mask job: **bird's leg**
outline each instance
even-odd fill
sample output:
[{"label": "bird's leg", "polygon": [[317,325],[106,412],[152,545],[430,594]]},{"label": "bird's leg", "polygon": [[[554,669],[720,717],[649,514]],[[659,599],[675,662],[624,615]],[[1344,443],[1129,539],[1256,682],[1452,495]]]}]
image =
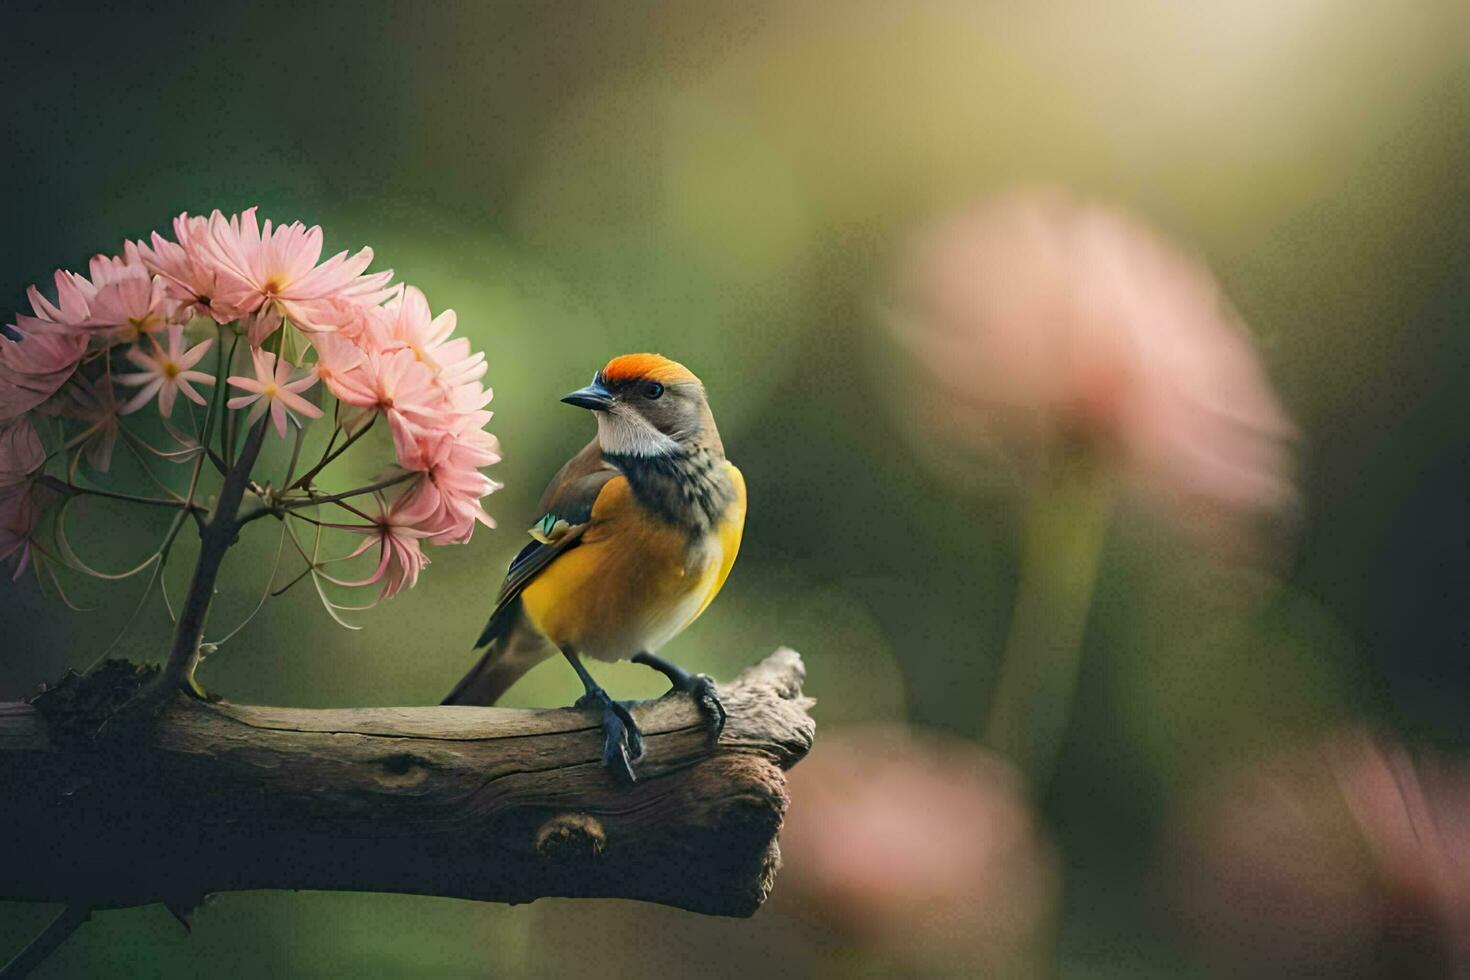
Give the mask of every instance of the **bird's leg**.
[{"label": "bird's leg", "polygon": [[665,675],[671,682],[673,691],[691,694],[704,711],[710,722],[712,740],[717,740],[726,723],[727,714],[713,679],[703,674],[692,674],[659,656],[646,652],[641,652],[632,658],[632,662],[647,666]]},{"label": "bird's leg", "polygon": [[643,755],[643,742],[641,733],[626,705],[615,701],[595,682],[575,651],[564,648],[563,652],[583,683],[586,693],[576,703],[575,707],[598,707],[602,713],[602,727],[604,732],[603,765],[617,777],[631,783],[636,781],[637,776],[633,766]]}]

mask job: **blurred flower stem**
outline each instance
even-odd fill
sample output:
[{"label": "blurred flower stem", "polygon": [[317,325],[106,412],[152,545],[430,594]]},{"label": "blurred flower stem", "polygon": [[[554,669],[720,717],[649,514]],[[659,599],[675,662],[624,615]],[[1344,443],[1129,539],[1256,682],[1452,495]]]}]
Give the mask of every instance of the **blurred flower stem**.
[{"label": "blurred flower stem", "polygon": [[1030,502],[1023,533],[1020,576],[1006,648],[983,732],[984,743],[1013,762],[1037,788],[1046,785],[1066,732],[1075,691],[1085,630],[1097,573],[1110,522],[1114,493],[1107,471],[1089,454],[1061,453]]}]

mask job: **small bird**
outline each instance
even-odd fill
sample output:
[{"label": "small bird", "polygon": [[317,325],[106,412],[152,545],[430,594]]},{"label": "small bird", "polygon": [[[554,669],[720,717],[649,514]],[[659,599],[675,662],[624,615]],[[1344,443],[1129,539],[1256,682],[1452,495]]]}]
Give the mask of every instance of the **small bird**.
[{"label": "small bird", "polygon": [[713,681],[663,660],[656,652],[691,624],[719,593],[736,558],[745,524],[746,490],[741,470],[728,461],[701,381],[684,366],[660,355],[643,353],[617,356],[593,376],[592,383],[561,398],[563,402],[594,412],[598,436],[557,471],[542,497],[529,544],[512,560],[487,625],[475,645],[486,652],[443,703],[488,706],[527,671],[559,650],[575,669],[587,692],[577,705],[600,707],[604,734],[603,763],[616,775],[632,783],[643,740],[626,704],[614,701],[592,678],[581,657],[607,661],[630,659],[666,674],[676,691],[692,693],[709,717],[715,738],[723,727],[726,713]]}]

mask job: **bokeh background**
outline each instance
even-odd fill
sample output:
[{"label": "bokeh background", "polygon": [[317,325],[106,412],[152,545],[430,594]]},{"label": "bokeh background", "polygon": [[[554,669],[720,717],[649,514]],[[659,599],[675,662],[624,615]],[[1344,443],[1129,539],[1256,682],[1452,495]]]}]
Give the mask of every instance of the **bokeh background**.
[{"label": "bokeh background", "polygon": [[[926,215],[1019,184],[1057,184],[1137,213],[1208,260],[1251,328],[1281,399],[1299,426],[1300,529],[1275,567],[1218,561],[1142,513],[1115,522],[1104,553],[1066,745],[1033,817],[1050,856],[1036,863],[1056,898],[1016,972],[1070,976],[1182,976],[1229,969],[1204,913],[1180,915],[1173,859],[1182,803],[1223,771],[1352,724],[1451,764],[1470,738],[1470,383],[1470,181],[1470,8],[1453,1],[1258,0],[1229,4],[1129,0],[1119,3],[569,3],[28,6],[0,8],[7,67],[0,107],[0,307],[24,309],[24,286],[191,212],[261,206],[263,215],[323,224],[329,251],[368,244],[488,353],[505,488],[485,502],[501,528],[439,550],[419,587],[360,617],[362,633],[334,627],[308,589],[288,592],[201,669],[203,684],[238,701],[306,706],[436,703],[458,677],[546,478],[590,436],[590,420],[556,401],[615,353],[656,349],[686,362],[705,379],[730,455],[746,473],[752,506],[741,558],[720,601],[666,651],[671,659],[724,678],[783,643],[805,656],[821,735],[853,722],[888,721],[974,741],[997,673],[1017,581],[1019,498],[979,462],[934,452],[903,407],[920,393],[880,315],[898,246]],[[221,895],[199,913],[190,936],[159,907],[100,914],[43,968],[46,976],[199,975],[846,975],[950,969],[892,955],[788,901],[777,898],[751,922],[723,922],[631,903],[542,901],[519,909],[401,896],[254,893]],[[27,578],[5,585],[0,610],[0,699],[14,699],[95,657],[112,639],[138,584],[82,588],[90,612],[72,613]],[[233,555],[215,621],[236,621],[253,606],[276,542],[264,533]],[[148,538],[153,516],[97,510],[88,553],[119,564]],[[572,672],[549,663],[513,689],[508,705],[563,705],[581,692]],[[0,950],[19,948],[53,910],[0,904]],[[116,649],[140,660],[159,656],[167,621],[152,607]],[[598,672],[617,696],[655,696],[662,685],[636,666]]]}]

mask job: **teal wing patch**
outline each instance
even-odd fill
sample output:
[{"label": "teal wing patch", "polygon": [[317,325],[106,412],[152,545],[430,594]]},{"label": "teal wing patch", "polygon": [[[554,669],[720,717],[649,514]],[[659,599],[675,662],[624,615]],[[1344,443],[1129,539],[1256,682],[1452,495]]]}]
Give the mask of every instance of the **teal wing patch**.
[{"label": "teal wing patch", "polygon": [[572,529],[574,523],[561,515],[554,513],[547,513],[530,528],[528,533],[535,541],[545,544],[553,544]]}]

